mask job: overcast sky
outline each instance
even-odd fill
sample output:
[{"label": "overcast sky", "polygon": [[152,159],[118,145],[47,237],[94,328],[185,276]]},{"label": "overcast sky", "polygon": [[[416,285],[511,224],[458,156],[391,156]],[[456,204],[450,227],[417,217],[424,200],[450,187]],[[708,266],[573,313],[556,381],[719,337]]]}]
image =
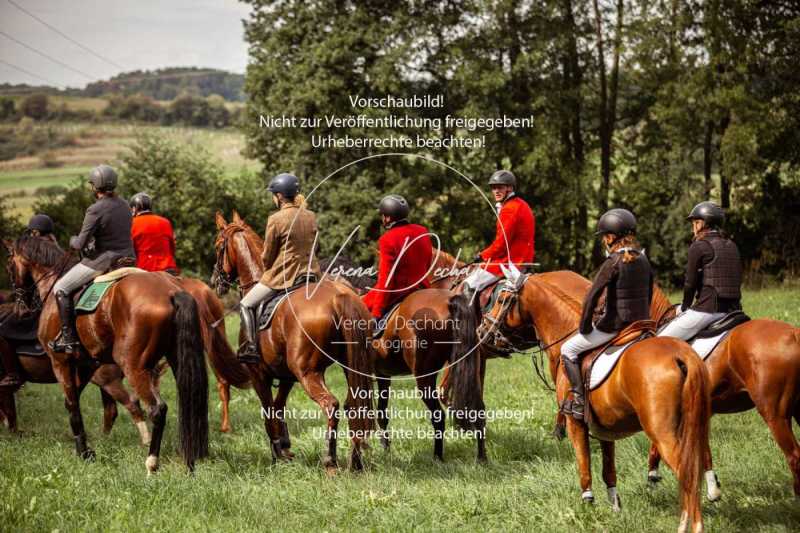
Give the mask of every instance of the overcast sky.
[{"label": "overcast sky", "polygon": [[[121,69],[95,57],[18,9],[7,0],[0,0],[0,82],[42,84],[47,83],[14,69],[8,63],[55,83],[73,87],[83,87],[87,82],[107,78],[122,71],[179,66],[208,67],[243,73],[247,62],[247,50],[243,38],[242,19],[247,18],[250,6],[231,0],[12,0],[17,4],[83,45],[125,68]],[[91,77],[91,80],[33,52],[2,34],[8,35]]]}]

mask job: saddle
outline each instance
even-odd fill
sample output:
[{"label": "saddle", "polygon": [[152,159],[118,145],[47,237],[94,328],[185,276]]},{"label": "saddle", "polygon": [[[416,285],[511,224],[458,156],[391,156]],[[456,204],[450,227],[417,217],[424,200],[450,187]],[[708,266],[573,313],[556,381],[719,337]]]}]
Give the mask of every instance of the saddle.
[{"label": "saddle", "polygon": [[618,333],[612,340],[598,348],[585,352],[581,356],[581,367],[586,392],[598,388],[610,374],[623,354],[630,346],[655,334],[655,322],[651,320],[642,320],[634,322]]},{"label": "saddle", "polygon": [[307,273],[299,276],[295,279],[295,283],[289,287],[281,291],[277,291],[270,297],[262,301],[259,305],[256,313],[259,330],[264,330],[268,328],[275,313],[279,305],[293,292],[303,287],[308,283],[313,283],[317,281],[316,275],[312,273]]},{"label": "saddle", "polygon": [[[85,314],[94,312],[108,289],[116,282],[131,274],[138,273],[147,271],[135,267],[125,266],[100,275],[95,277],[93,281],[85,286],[76,293],[75,297],[75,311]],[[127,260],[128,258],[122,258]]]},{"label": "saddle", "polygon": [[386,329],[388,323],[388,319],[393,312],[400,306],[403,301],[403,298],[389,307],[388,311],[383,314],[376,322],[375,328],[372,336],[374,340],[381,338]]},{"label": "saddle", "polygon": [[[729,313],[715,321],[699,332],[692,338],[687,341],[692,347],[701,359],[705,360],[714,350],[727,336],[736,327],[750,320],[750,317],[740,310],[736,310]],[[661,327],[662,330],[670,322],[668,322]]]},{"label": "saddle", "polygon": [[20,317],[13,313],[9,313],[0,319],[0,337],[3,337],[12,347],[16,354],[37,357],[45,357],[46,353],[38,341],[38,327],[39,313],[33,313]]}]

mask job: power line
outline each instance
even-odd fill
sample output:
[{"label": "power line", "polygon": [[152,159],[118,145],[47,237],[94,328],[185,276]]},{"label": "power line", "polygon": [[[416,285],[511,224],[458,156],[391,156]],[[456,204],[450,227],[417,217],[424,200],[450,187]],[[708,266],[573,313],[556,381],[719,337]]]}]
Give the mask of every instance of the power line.
[{"label": "power line", "polygon": [[96,80],[97,78],[86,73],[74,68],[47,54],[38,50],[31,46],[26,44],[1,30],[0,35],[2,35],[8,39],[49,60],[92,81]]},{"label": "power line", "polygon": [[41,81],[51,84],[57,87],[62,87],[62,85],[46,78],[42,77],[23,68],[0,59],[0,63],[1,63],[9,67]]},{"label": "power line", "polygon": [[9,3],[32,18],[36,20],[62,37],[81,48],[103,61],[119,69],[125,71],[124,67],[110,59],[107,58],[87,47],[40,18],[24,8],[12,0],[8,0]]}]

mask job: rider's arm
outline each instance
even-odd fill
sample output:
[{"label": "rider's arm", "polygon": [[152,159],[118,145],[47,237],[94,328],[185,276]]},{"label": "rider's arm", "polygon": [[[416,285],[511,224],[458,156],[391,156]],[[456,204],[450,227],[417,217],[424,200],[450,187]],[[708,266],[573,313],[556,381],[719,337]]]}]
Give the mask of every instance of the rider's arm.
[{"label": "rider's arm", "polygon": [[680,310],[684,311],[690,307],[694,301],[695,295],[699,292],[702,279],[702,269],[705,263],[713,257],[713,251],[707,243],[701,240],[693,242],[689,249],[683,298]]},{"label": "rider's arm", "polygon": [[278,255],[280,246],[279,240],[280,238],[280,234],[272,217],[270,217],[267,222],[262,259],[264,269],[267,270],[271,267]]},{"label": "rider's arm", "polygon": [[77,250],[82,250],[86,245],[91,237],[92,237],[100,219],[100,217],[96,207],[99,204],[95,203],[90,206],[87,210],[85,216],[80,233],[70,239],[70,247]]},{"label": "rider's arm", "polygon": [[579,328],[580,333],[585,334],[589,334],[593,329],[592,318],[599,299],[603,291],[617,275],[617,265],[619,258],[616,256],[612,256],[605,261],[598,272],[590,289],[585,298]]},{"label": "rider's arm", "polygon": [[499,214],[499,224],[494,241],[485,249],[479,253],[483,260],[488,260],[505,256],[512,240],[514,230],[516,226],[515,222],[516,218],[516,210],[510,206],[508,208],[502,209]]}]

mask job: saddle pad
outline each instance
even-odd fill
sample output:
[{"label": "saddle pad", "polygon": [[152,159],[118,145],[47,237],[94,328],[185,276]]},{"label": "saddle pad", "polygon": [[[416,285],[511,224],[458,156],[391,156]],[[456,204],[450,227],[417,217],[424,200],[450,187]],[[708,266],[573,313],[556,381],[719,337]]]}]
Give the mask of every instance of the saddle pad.
[{"label": "saddle pad", "polygon": [[260,331],[268,328],[278,306],[288,297],[290,293],[285,293],[280,296],[271,299],[266,303],[259,305],[258,312],[258,327]]},{"label": "saddle pad", "polygon": [[45,351],[41,345],[37,342],[27,342],[21,343],[15,345],[15,350],[17,354],[22,356],[39,357],[46,357],[47,355]]},{"label": "saddle pad", "polygon": [[378,339],[382,336],[385,331],[388,320],[391,314],[399,307],[402,302],[402,300],[393,305],[381,318],[376,321],[375,325],[375,329],[373,332],[373,339]]},{"label": "saddle pad", "polygon": [[123,267],[101,275],[94,278],[94,282],[97,283],[109,282],[118,280],[128,275],[136,273],[146,272],[145,270],[135,267]]},{"label": "saddle pad", "polygon": [[590,371],[589,389],[593,390],[602,385],[628,347],[641,339],[636,339],[622,346],[612,346],[608,348],[601,354],[597,356]]},{"label": "saddle pad", "polygon": [[696,338],[690,341],[690,344],[697,354],[705,361],[711,353],[732,330],[728,330],[714,337],[702,338]]},{"label": "saddle pad", "polygon": [[113,281],[98,282],[96,281],[88,286],[85,291],[81,294],[79,299],[75,307],[75,311],[94,312],[105,293],[114,283]]}]

